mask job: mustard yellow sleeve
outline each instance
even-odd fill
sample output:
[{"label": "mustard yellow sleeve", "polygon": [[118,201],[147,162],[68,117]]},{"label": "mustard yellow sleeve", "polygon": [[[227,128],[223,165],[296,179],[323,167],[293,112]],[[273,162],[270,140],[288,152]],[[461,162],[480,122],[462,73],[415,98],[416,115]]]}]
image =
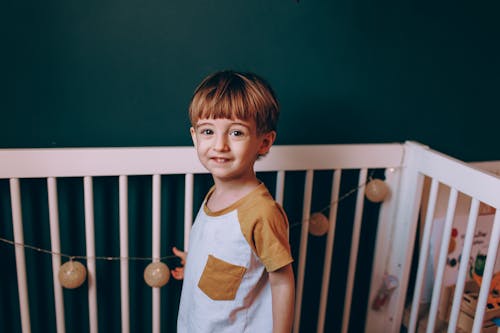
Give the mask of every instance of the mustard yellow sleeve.
[{"label": "mustard yellow sleeve", "polygon": [[256,220],[253,231],[252,237],[256,254],[262,261],[268,272],[274,271],[292,262],[293,262],[288,237],[288,221],[286,216],[281,207],[280,208],[277,204],[268,211],[267,210]]}]

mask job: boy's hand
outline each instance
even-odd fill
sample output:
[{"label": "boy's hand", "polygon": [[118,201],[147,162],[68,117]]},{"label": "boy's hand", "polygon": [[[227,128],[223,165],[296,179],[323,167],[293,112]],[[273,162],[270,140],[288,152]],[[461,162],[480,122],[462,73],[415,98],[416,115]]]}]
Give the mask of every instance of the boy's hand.
[{"label": "boy's hand", "polygon": [[172,271],[171,269],[171,274],[174,278],[178,280],[182,280],[184,277],[184,267],[186,260],[187,253],[183,251],[179,250],[175,247],[174,248],[173,246],[172,251],[176,257],[177,256],[180,260],[182,266],[178,267],[175,267]]}]

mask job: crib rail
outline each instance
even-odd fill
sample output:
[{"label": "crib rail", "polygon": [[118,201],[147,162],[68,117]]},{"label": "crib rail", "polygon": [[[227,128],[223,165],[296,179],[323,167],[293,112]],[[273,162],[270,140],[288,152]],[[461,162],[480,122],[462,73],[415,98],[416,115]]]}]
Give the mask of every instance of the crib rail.
[{"label": "crib rail", "polygon": [[[42,149],[0,149],[0,158],[2,165],[0,172],[0,178],[28,178],[102,176],[132,175],[173,174],[193,174],[206,172],[200,163],[192,147],[155,147],[151,148],[64,148]],[[256,171],[297,170],[354,169],[364,168],[383,168],[388,166],[397,166],[401,164],[403,148],[400,144],[371,144],[367,145],[345,144],[347,145],[273,146],[270,154],[256,163]]]},{"label": "crib rail", "polygon": [[[432,177],[436,183],[445,184],[473,197],[473,209],[479,201],[500,208],[500,180],[495,176],[476,170],[465,164],[415,143],[395,144],[284,146],[274,146],[269,155],[256,163],[256,171],[266,179],[276,199],[289,213],[291,225],[299,220],[291,236],[296,276],[295,333],[314,330],[347,332],[360,315],[366,318],[365,332],[399,332],[408,285],[424,177]],[[116,304],[120,303],[120,323],[113,326],[126,333],[132,331],[135,313],[131,298],[139,299],[130,280],[133,268],[129,261],[131,248],[136,246],[136,230],[131,233],[130,212],[137,196],[132,195],[131,183],[139,176],[147,180],[151,207],[141,223],[148,225],[150,244],[148,257],[155,262],[171,252],[165,238],[176,238],[176,244],[187,246],[194,212],[205,191],[203,187],[205,170],[199,163],[193,147],[154,147],[147,148],[0,149],[0,191],[7,186],[6,196],[0,200],[0,237],[12,235],[15,244],[15,267],[17,284],[9,286],[18,290],[19,315],[8,319],[20,318],[20,323],[10,323],[6,328],[21,327],[23,332],[31,332],[33,319],[39,313],[49,313],[37,307],[32,297],[34,281],[25,252],[25,229],[34,220],[45,221],[40,218],[25,219],[27,211],[23,204],[30,195],[22,185],[31,179],[45,181],[48,222],[50,231],[50,241],[39,239],[31,235],[30,239],[49,246],[52,263],[52,283],[43,288],[53,289],[54,326],[58,333],[75,330],[65,313],[71,300],[57,279],[57,272],[62,262],[60,253],[65,251],[61,245],[60,216],[66,196],[61,186],[68,178],[81,180],[83,208],[82,226],[75,224],[74,228],[84,231],[84,247],[88,279],[86,285],[88,330],[96,333],[104,321],[97,315],[111,309],[99,309],[99,296],[103,291],[95,277],[104,269],[96,264],[96,258],[111,255],[98,250],[102,223],[95,215],[97,205],[95,184],[110,177],[117,188],[119,256],[119,295]],[[359,258],[365,261],[362,245],[367,236],[363,232],[367,217],[375,217],[376,243],[368,252],[374,253],[373,262],[368,263],[371,273],[360,284],[370,284],[365,303],[357,301]],[[166,331],[164,306],[170,310],[175,306],[165,305],[165,294],[175,299],[175,292],[164,287],[151,289],[151,330],[156,333]],[[384,178],[391,190],[390,196],[381,205],[367,204],[363,194],[363,186],[374,173]],[[384,276],[389,273],[398,278],[400,286],[383,309],[376,311],[369,306]],[[330,229],[320,240],[309,235],[309,215],[326,202]],[[181,220],[170,217],[174,208],[164,208],[167,200],[180,201],[182,207]],[[348,237],[344,266],[338,264],[338,240]],[[173,195],[164,189],[171,176],[180,177],[182,185],[172,187]],[[483,280],[491,279],[492,267],[487,263]],[[498,239],[499,222],[496,216],[492,239]],[[10,255],[4,244],[0,244],[0,259]],[[480,300],[484,314],[485,291],[481,290]],[[318,288],[311,287],[311,275],[316,277]],[[170,227],[178,225],[180,232],[172,234]],[[320,255],[323,265],[309,258]],[[425,253],[425,231],[420,252]],[[418,278],[414,294],[420,293]],[[418,310],[418,304],[412,308],[412,317]],[[311,298],[318,304],[307,307]],[[340,309],[341,316],[335,317],[336,309]],[[476,318],[482,317],[479,306]],[[441,286],[436,282],[435,289],[440,290]],[[168,319],[175,322],[175,316]]]}]

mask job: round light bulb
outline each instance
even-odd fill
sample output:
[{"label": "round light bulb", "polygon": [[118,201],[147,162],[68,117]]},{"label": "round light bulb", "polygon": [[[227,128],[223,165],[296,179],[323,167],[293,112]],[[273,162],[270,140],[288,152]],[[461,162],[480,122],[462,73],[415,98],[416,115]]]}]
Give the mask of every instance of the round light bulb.
[{"label": "round light bulb", "polygon": [[368,200],[369,200],[376,203],[384,201],[389,192],[389,189],[387,185],[383,180],[377,179],[373,179],[368,182],[368,183],[365,188],[365,194]]},{"label": "round light bulb", "polygon": [[155,288],[159,288],[165,285],[169,281],[170,275],[170,271],[167,265],[162,262],[153,262],[148,265],[144,271],[144,279],[147,284],[151,287]]},{"label": "round light bulb", "polygon": [[315,212],[317,213],[313,213],[310,217],[309,224],[309,233],[310,233],[315,236],[321,236],[327,233],[329,228],[329,221],[327,217],[323,214],[319,212]]},{"label": "round light bulb", "polygon": [[58,277],[60,284],[65,288],[70,289],[74,289],[79,287],[83,284],[86,279],[86,269],[84,265],[77,261],[70,260],[61,266],[59,270]]}]

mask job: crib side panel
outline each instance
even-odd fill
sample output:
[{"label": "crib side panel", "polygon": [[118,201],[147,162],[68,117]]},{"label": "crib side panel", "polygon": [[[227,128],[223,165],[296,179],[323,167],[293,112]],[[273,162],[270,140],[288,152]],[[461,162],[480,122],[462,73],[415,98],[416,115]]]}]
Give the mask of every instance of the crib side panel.
[{"label": "crib side panel", "polygon": [[[180,284],[173,280],[163,289],[145,287],[142,273],[148,262],[169,256],[171,245],[186,246],[193,216],[210,184],[210,180],[199,163],[192,148],[175,148],[103,148],[0,150],[0,178],[41,181],[50,183],[48,192],[56,193],[59,213],[42,219],[49,229],[49,222],[60,226],[61,245],[57,247],[57,231],[52,239],[53,251],[79,256],[87,268],[88,278],[82,289],[71,291],[63,289],[63,300],[51,300],[44,306],[53,308],[65,306],[64,324],[58,319],[58,327],[65,327],[69,331],[75,331],[75,316],[85,317],[84,330],[95,331],[121,328],[122,332],[149,327],[156,333],[175,326],[176,303]],[[361,243],[363,225],[369,216],[364,205],[363,184],[374,170],[398,169],[403,159],[403,147],[398,144],[381,145],[275,146],[270,154],[256,163],[256,171],[265,179],[269,173],[271,191],[290,213],[291,225],[297,223],[301,228],[291,228],[291,239],[296,259],[297,291],[308,298],[297,304],[295,331],[310,331],[311,327],[319,332],[331,330],[333,303],[338,302],[340,308],[346,308],[341,329],[347,331],[349,324],[366,309],[350,309],[358,304],[357,283]],[[323,238],[309,235],[308,217],[326,203],[330,224],[327,234]],[[52,272],[53,283],[46,287],[59,299],[55,259]],[[41,285],[33,282],[32,269],[28,269],[28,292]],[[46,202],[41,214],[45,214],[51,199],[42,196],[40,200]],[[335,254],[334,247],[347,247],[346,253]],[[323,265],[309,259],[319,255],[324,258]],[[319,303],[320,289],[330,296]],[[337,231],[333,223],[336,219],[343,221]],[[30,232],[28,240],[38,242],[37,236]],[[30,299],[29,309],[33,311],[37,305]],[[326,176],[327,190],[320,189]],[[32,218],[25,221],[25,226],[34,222]],[[364,284],[370,279],[365,270]],[[319,283],[311,282],[313,277],[319,277]],[[343,199],[346,193],[358,194]],[[374,212],[379,205],[370,204]],[[110,320],[120,313],[118,321]],[[30,197],[30,190],[21,195]],[[334,239],[343,240],[339,246]],[[41,254],[28,254],[33,258]],[[311,300],[319,304],[310,306]],[[340,196],[342,203],[335,202]],[[167,311],[168,316],[159,316]],[[317,317],[321,324],[314,323]],[[69,260],[65,256],[61,262]]]},{"label": "crib side panel", "polygon": [[[498,261],[500,190],[500,178],[496,175],[486,172],[468,164],[422,146],[407,143],[406,150],[414,150],[419,158],[411,162],[412,177],[424,178],[427,184],[425,192],[414,188],[405,188],[404,182],[400,185],[398,196],[408,195],[407,190],[415,197],[415,202],[407,205],[397,205],[401,211],[406,209],[412,228],[404,230],[399,224],[403,223],[400,216],[393,222],[396,237],[410,242],[406,248],[403,243],[396,242],[388,253],[399,266],[406,267],[406,275],[397,275],[401,287],[400,292],[396,291],[387,308],[382,311],[369,311],[366,332],[379,332],[381,327],[392,327],[389,332],[398,332],[402,320],[410,332],[422,331],[431,332],[437,329],[455,332],[458,328],[463,329],[464,314],[469,313],[470,325],[464,330],[474,332],[480,332],[485,324],[483,318],[489,319],[485,311],[496,303],[490,289],[491,279],[499,273],[495,271],[495,262]],[[488,234],[486,259],[476,304],[473,310],[464,310],[465,286],[477,281],[468,259],[476,236],[483,233]],[[409,272],[412,255],[401,256],[401,248],[409,254],[414,250],[411,240],[419,240],[415,245],[415,265],[414,282],[409,283]],[[372,297],[379,286],[374,275],[372,282]],[[478,221],[489,220],[489,224],[478,229]],[[418,223],[420,214],[421,233],[416,233],[415,229]],[[485,217],[479,208],[484,206],[489,207]],[[459,224],[464,233],[457,239]],[[445,273],[453,267],[455,277]],[[446,188],[446,197],[442,197],[441,188]],[[404,309],[407,304],[411,304],[408,308],[403,321]],[[387,273],[392,274],[398,270],[394,267]],[[451,293],[449,300],[443,297]],[[379,319],[384,323],[376,326]]]}]

